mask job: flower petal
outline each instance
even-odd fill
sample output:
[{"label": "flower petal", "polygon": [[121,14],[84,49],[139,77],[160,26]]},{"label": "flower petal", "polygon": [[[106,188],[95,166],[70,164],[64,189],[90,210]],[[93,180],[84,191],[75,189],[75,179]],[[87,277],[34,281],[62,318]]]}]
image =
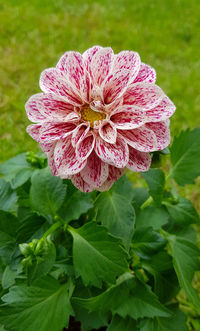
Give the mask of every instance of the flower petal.
[{"label": "flower petal", "polygon": [[147,153],[141,152],[129,146],[129,161],[127,165],[127,168],[135,172],[143,172],[148,171],[149,168],[151,164],[151,157],[149,153]]},{"label": "flower petal", "polygon": [[91,185],[90,186],[87,182],[86,183],[83,179],[80,174],[81,173],[78,173],[76,174],[72,176],[71,175],[71,180],[74,186],[78,188],[81,191],[87,193],[92,191],[95,190],[95,187]]},{"label": "flower petal", "polygon": [[55,143],[53,144],[52,145],[48,153],[47,154],[48,161],[48,165],[51,171],[54,176],[57,175],[57,170],[55,165],[54,154],[55,147]]},{"label": "flower petal", "polygon": [[102,49],[102,47],[100,46],[94,46],[90,48],[85,51],[82,55],[85,67],[87,71],[91,74],[91,62],[94,56],[98,51]]},{"label": "flower petal", "polygon": [[90,128],[90,123],[88,122],[84,123],[82,123],[76,127],[77,128],[73,131],[72,136],[71,143],[72,141],[72,146],[75,148],[79,141],[83,140],[86,136]]},{"label": "flower petal", "polygon": [[36,124],[33,124],[29,125],[26,129],[27,132],[32,138],[38,142],[40,141],[40,135],[41,125]]},{"label": "flower petal", "polygon": [[38,93],[29,98],[29,99],[25,105],[26,112],[28,117],[30,121],[34,122],[51,121],[63,121],[65,120],[67,115],[74,111],[74,106],[66,102],[62,98],[51,93],[43,94],[45,93]]},{"label": "flower petal", "polygon": [[131,84],[127,89],[123,97],[124,97],[124,104],[133,106],[143,110],[148,110],[153,108],[157,106],[161,101],[163,99],[164,93],[157,85],[148,83],[134,83],[136,84]]},{"label": "flower petal", "polygon": [[96,188],[100,187],[105,181],[107,179],[108,175],[108,164],[104,162],[98,157],[94,151],[92,153],[87,160],[87,163],[83,170],[81,170],[80,174],[84,181],[88,183],[90,185]]},{"label": "flower petal", "polygon": [[138,74],[133,82],[134,83],[142,82],[145,83],[155,83],[156,81],[156,73],[155,69],[148,65],[144,63],[141,63],[140,69],[138,73]]},{"label": "flower petal", "polygon": [[125,170],[126,169],[120,169],[113,166],[109,165],[109,172],[107,180],[103,183],[101,187],[98,188],[98,190],[102,192],[110,189],[114,183],[116,181],[124,174]]},{"label": "flower petal", "polygon": [[106,78],[103,84],[103,94],[104,102],[107,104],[112,103],[115,99],[120,97],[124,93],[127,88],[127,85],[129,81],[129,78],[130,74],[128,70],[122,70],[124,71],[120,71],[113,73]]},{"label": "flower petal", "polygon": [[50,68],[43,71],[40,77],[40,88],[41,88],[43,92],[47,93],[52,92],[56,94],[57,95],[64,97],[66,101],[71,103],[74,105],[81,105],[82,101],[78,92],[72,85],[69,80],[65,78],[60,70],[56,68]]},{"label": "flower petal", "polygon": [[146,116],[146,122],[158,122],[166,120],[175,112],[176,108],[172,101],[166,96],[162,99],[161,103],[154,108],[150,110],[146,111],[145,118]]},{"label": "flower petal", "polygon": [[95,139],[93,134],[88,134],[84,139],[80,139],[77,145],[76,146],[76,154],[77,158],[83,161],[83,160],[87,159],[90,154],[92,153],[95,143]]},{"label": "flower petal", "polygon": [[111,115],[110,119],[115,125],[117,129],[126,130],[134,129],[141,126],[145,123],[144,118],[145,120],[144,112],[140,111],[142,110],[135,109],[131,106],[121,106],[119,110],[112,115]]},{"label": "flower petal", "polygon": [[103,120],[99,128],[99,135],[100,135],[102,139],[111,144],[115,144],[116,142],[117,135],[117,131],[115,126],[112,122],[108,120]]},{"label": "flower petal", "polygon": [[157,141],[156,136],[154,132],[148,128],[144,126],[131,130],[118,130],[118,133],[123,136],[125,140],[129,145],[138,150],[144,152],[148,152],[155,151],[157,148]]},{"label": "flower petal", "polygon": [[129,71],[129,80],[132,80],[132,82],[137,75],[140,69],[140,65],[141,63],[139,54],[137,52],[129,51],[122,51],[116,55],[115,56],[112,65],[112,72],[127,70]]},{"label": "flower petal", "polygon": [[146,124],[146,127],[151,130],[155,134],[157,141],[157,149],[155,150],[161,150],[167,147],[170,143],[170,139],[171,139],[170,135],[169,124],[169,120],[167,120],[162,122],[150,123]]},{"label": "flower petal", "polygon": [[114,55],[112,48],[108,47],[100,49],[93,55],[91,62],[91,74],[94,84],[100,85],[109,73],[113,59]]},{"label": "flower petal", "polygon": [[76,155],[75,150],[72,145],[70,137],[58,141],[55,147],[54,156],[56,169],[59,176],[63,178],[66,178],[81,171],[83,169],[87,162],[86,160],[82,161],[77,159]]},{"label": "flower petal", "polygon": [[122,168],[125,167],[128,162],[129,157],[129,153],[128,146],[124,139],[120,137],[119,139],[118,137],[115,144],[110,144],[106,142],[100,137],[96,137],[96,139],[95,150],[97,154],[101,159],[103,161],[112,165],[113,165],[118,168]]},{"label": "flower petal", "polygon": [[42,143],[46,143],[54,141],[59,139],[63,139],[72,134],[72,132],[76,129],[76,125],[72,123],[55,123],[51,122],[49,123],[44,123],[40,131],[40,142]]}]

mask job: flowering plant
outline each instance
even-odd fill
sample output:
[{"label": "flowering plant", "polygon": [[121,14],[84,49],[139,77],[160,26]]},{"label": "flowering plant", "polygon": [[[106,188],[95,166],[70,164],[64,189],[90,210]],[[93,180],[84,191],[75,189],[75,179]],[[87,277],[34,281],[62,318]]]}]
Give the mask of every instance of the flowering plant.
[{"label": "flowering plant", "polygon": [[[194,275],[200,266],[195,227],[199,225],[199,216],[192,203],[179,194],[179,186],[194,184],[194,179],[200,175],[200,128],[183,131],[174,139],[170,148],[169,118],[175,110],[175,106],[155,83],[156,75],[154,69],[141,62],[138,53],[125,51],[115,55],[111,48],[92,47],[82,55],[76,52],[66,52],[55,68],[45,70],[41,75],[40,84],[43,93],[32,96],[26,104],[27,115],[33,123],[27,128],[28,132],[40,145],[44,153],[23,153],[7,161],[0,166],[0,172],[3,176],[0,180],[0,252],[1,288],[0,323],[1,330],[16,331],[34,331],[91,330],[98,329],[110,331],[133,330],[147,331],[199,329],[200,300],[195,285]],[[163,158],[168,159],[168,171],[159,169]]]}]

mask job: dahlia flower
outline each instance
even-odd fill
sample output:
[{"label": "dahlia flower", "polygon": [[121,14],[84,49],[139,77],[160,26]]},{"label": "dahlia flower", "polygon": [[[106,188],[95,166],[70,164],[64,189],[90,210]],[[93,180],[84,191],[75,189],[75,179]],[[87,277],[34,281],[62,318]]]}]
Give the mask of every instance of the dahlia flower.
[{"label": "dahlia flower", "polygon": [[70,51],[65,53],[60,59],[55,68],[50,68],[43,71],[40,78],[40,87],[43,92],[32,96],[25,105],[28,119],[36,124],[28,125],[27,131],[39,144],[48,157],[49,166],[53,174],[62,178],[70,178],[75,186],[83,192],[87,192],[97,189],[101,191],[108,190],[112,185],[124,172],[126,168],[136,172],[143,172],[149,169],[151,162],[150,152],[161,150],[168,146],[170,141],[169,118],[175,111],[175,107],[173,103],[155,83],[156,79],[156,72],[152,67],[141,62],[139,53],[131,51],[123,51],[114,55],[112,48],[95,46],[82,53]]}]

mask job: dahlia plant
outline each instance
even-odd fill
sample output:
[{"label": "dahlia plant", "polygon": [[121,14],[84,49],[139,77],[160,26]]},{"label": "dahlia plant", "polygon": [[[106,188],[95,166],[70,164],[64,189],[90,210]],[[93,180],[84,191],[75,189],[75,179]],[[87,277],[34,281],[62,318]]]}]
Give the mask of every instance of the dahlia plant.
[{"label": "dahlia plant", "polygon": [[200,176],[200,128],[184,131],[174,138],[171,148],[167,148],[170,143],[169,119],[175,110],[174,104],[156,84],[156,72],[152,67],[141,62],[138,52],[124,51],[114,55],[112,48],[95,46],[82,53],[68,51],[62,56],[55,68],[46,69],[40,76],[41,93],[32,96],[25,105],[28,118],[34,123],[28,126],[27,131],[40,145],[42,151],[37,154],[30,152],[21,154],[0,165],[0,171],[3,176],[0,180],[0,268],[1,286],[0,329],[10,331],[58,331],[67,330],[148,331],[199,330],[200,299],[197,290],[198,286],[199,252],[195,231],[199,224],[199,216],[192,203],[180,194],[179,185],[193,184],[196,177]]}]

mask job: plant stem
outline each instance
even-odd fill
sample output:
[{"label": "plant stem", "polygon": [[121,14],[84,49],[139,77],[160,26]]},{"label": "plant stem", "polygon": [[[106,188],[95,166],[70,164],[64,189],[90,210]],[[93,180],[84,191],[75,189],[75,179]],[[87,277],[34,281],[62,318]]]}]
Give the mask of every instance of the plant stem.
[{"label": "plant stem", "polygon": [[150,203],[154,200],[153,199],[151,196],[142,204],[141,209],[142,210],[148,206],[150,204],[152,204]]},{"label": "plant stem", "polygon": [[47,236],[51,235],[54,231],[62,225],[60,221],[58,221],[52,225],[44,234],[41,239],[43,239],[47,238]]}]

